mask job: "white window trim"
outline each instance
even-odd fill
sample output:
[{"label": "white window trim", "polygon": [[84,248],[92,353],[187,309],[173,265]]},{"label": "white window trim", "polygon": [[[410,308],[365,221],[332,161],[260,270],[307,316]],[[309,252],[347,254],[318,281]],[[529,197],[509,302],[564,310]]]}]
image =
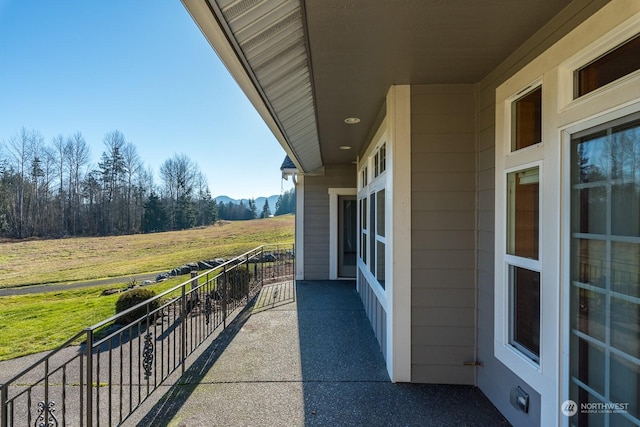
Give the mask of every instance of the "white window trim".
[{"label": "white window trim", "polygon": [[[388,188],[387,175],[386,171],[374,178],[372,175],[373,157],[379,148],[388,141],[387,119],[385,118],[373,137],[369,146],[365,151],[358,166],[359,176],[364,169],[368,171],[367,184],[359,187],[357,191],[358,209],[358,233],[364,232],[367,237],[366,260],[362,260],[359,255],[357,258],[357,268],[369,283],[376,283],[378,279],[370,272],[370,264],[372,257],[370,246],[370,238],[376,238],[371,222],[370,213],[370,196],[377,191]],[[370,286],[386,313],[389,322],[391,318],[389,314],[389,301],[387,289],[380,286]],[[366,199],[367,207],[366,217],[367,219],[367,226],[366,230],[361,230],[360,221],[362,217],[360,210],[360,200]],[[386,250],[385,257],[385,262],[388,263],[391,257],[390,250]],[[385,230],[391,223],[391,219],[386,214],[385,223]],[[390,204],[387,198],[385,198],[385,209],[388,211]],[[358,237],[358,254],[361,254],[360,247],[361,241]],[[389,272],[385,273],[385,282],[389,281]],[[389,155],[387,151],[387,163],[389,161]],[[387,170],[391,167],[388,163]]]},{"label": "white window trim", "polygon": [[[524,163],[510,168],[503,168],[500,184],[496,183],[496,259],[495,274],[496,278],[495,299],[495,321],[496,357],[519,374],[524,371],[536,371],[529,374],[533,377],[540,373],[543,361],[544,336],[543,331],[543,301],[544,297],[543,278],[544,272],[542,259],[544,255],[543,245],[545,241],[542,223],[543,218],[542,201],[545,195],[544,175],[544,165],[542,159],[537,161]],[[507,174],[534,167],[539,168],[539,186],[540,190],[539,201],[540,210],[539,221],[539,251],[537,260],[524,258],[507,253],[508,222],[507,217]],[[539,361],[535,361],[511,343],[511,304],[512,294],[509,271],[509,266],[519,267],[534,271],[540,272],[541,277],[540,290],[541,297],[540,306],[540,348]],[[532,377],[526,381],[535,381]],[[501,199],[498,204],[499,194]]]},{"label": "white window trim", "polygon": [[[538,221],[539,239],[538,259],[530,259],[506,253],[507,237],[509,233],[508,227],[509,221],[507,217],[509,209],[507,205],[508,195],[507,187],[504,189],[505,205],[505,220],[502,225],[505,238],[505,251],[503,255],[504,265],[504,275],[502,291],[504,294],[505,306],[507,311],[504,314],[502,326],[507,335],[502,339],[508,346],[510,350],[516,352],[518,356],[523,357],[527,363],[539,368],[540,364],[540,360],[536,361],[512,343],[513,327],[512,323],[513,317],[513,285],[510,280],[509,266],[523,268],[532,271],[539,272],[541,276],[540,291],[541,306],[540,310],[540,353],[538,356],[540,359],[542,352],[542,301],[543,296],[542,281],[542,274],[543,272],[541,259],[543,250],[542,247],[542,213],[540,208]],[[543,161],[537,161],[530,163],[525,163],[516,167],[505,169],[504,173],[505,179],[505,186],[508,186],[506,178],[508,174],[532,168],[538,168],[539,172],[539,207],[543,206],[541,202],[543,197],[544,181],[544,168]]]},{"label": "white window trim", "polygon": [[[559,189],[552,188],[545,182],[553,182],[556,175],[557,152],[557,132],[554,128],[555,121],[547,119],[556,105],[554,78],[534,67],[533,71],[525,68],[499,87],[496,92],[496,137],[495,256],[494,333],[494,355],[533,389],[543,396],[542,406],[549,405],[558,399],[559,312],[558,267],[559,247],[558,236],[560,220],[557,214],[559,207]],[[539,260],[531,261],[516,257],[518,262],[512,263],[514,256],[507,254],[507,173],[536,166],[540,168],[539,237]],[[511,264],[540,272],[540,342],[539,361],[535,361],[510,343],[510,287],[508,269]],[[535,87],[542,86],[542,142],[516,151],[511,151],[511,103]],[[555,277],[556,287],[552,286]]]},{"label": "white window trim", "polygon": [[631,86],[640,81],[640,69],[574,100],[574,71],[590,63],[604,54],[638,34],[638,27],[640,23],[640,17],[637,15],[630,18],[565,61],[558,67],[560,87],[559,85],[558,110],[562,112],[570,109],[584,109],[588,104],[592,104],[600,98],[607,97],[607,93],[614,87],[625,86]]},{"label": "white window trim", "polygon": [[338,277],[338,240],[339,200],[339,196],[357,196],[357,188],[328,188],[329,200],[329,271],[329,280],[353,280],[353,277]]},{"label": "white window trim", "polygon": [[[511,145],[512,143],[512,104],[522,97],[532,92],[542,86],[542,101],[544,104],[545,98],[545,87],[543,87],[543,77],[539,77],[528,83],[524,84],[522,88],[504,99],[502,106],[504,108],[503,119],[504,144],[503,149],[503,155],[507,158],[505,161],[508,167],[511,166],[509,162],[512,157],[516,162],[512,167],[517,167],[522,164],[522,157],[533,155],[535,159],[536,153],[539,152],[539,148],[543,146],[544,140],[540,142],[518,150],[512,151]],[[542,114],[544,115],[544,110]]]}]

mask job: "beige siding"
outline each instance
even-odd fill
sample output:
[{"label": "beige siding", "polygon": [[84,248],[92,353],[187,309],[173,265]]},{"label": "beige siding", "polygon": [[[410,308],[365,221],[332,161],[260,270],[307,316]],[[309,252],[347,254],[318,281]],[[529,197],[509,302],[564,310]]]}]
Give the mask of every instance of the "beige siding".
[{"label": "beige siding", "polygon": [[475,380],[474,368],[463,364],[475,360],[475,209],[476,203],[475,94],[473,85],[430,85],[412,87],[411,101],[412,123],[412,347],[412,382],[474,384]]},{"label": "beige siding", "polygon": [[307,280],[329,280],[329,270],[329,188],[355,188],[357,175],[355,165],[333,166],[326,167],[324,176],[305,176],[304,183],[304,277]]}]

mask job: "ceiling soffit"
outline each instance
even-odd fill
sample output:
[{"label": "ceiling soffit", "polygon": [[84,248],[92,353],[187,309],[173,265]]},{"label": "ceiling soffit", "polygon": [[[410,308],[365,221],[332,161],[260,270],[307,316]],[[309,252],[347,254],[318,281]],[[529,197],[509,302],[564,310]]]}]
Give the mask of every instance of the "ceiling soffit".
[{"label": "ceiling soffit", "polygon": [[303,11],[299,0],[209,0],[209,4],[218,17],[227,27],[227,36],[247,65],[246,70],[252,77],[256,87],[287,140],[289,147],[303,170],[307,173],[323,166],[319,145],[315,105],[305,32],[303,25]]},{"label": "ceiling soffit", "polygon": [[[322,155],[325,165],[349,164],[367,143],[376,119],[391,85],[440,85],[475,84],[485,77],[572,1],[566,0],[304,0],[306,27],[313,67],[314,88]],[[358,125],[345,126],[344,119],[348,117],[357,117],[361,119]],[[339,150],[340,146],[352,146],[352,150]]]},{"label": "ceiling soffit", "polygon": [[[351,165],[369,137],[390,86],[395,84],[424,85],[476,84],[560,13],[567,19],[585,3],[605,0],[360,0],[182,0],[195,10],[200,2],[206,2],[225,37],[216,39],[218,47],[227,42],[240,66],[233,71],[237,80],[249,79],[249,96],[272,129],[288,153],[303,172],[308,173],[327,165]],[[362,120],[356,125],[345,125],[346,117],[357,117]],[[344,146],[351,146],[352,150],[340,150]],[[247,93],[247,84],[241,85]],[[555,31],[552,23],[549,31]]]}]

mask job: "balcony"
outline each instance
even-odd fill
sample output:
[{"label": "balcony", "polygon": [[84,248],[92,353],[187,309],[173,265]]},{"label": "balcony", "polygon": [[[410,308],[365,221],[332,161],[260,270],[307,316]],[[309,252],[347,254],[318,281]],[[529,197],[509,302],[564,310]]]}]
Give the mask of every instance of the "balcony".
[{"label": "balcony", "polygon": [[[148,328],[134,339],[117,338],[125,344],[140,342],[140,348],[130,357],[121,357],[116,345],[103,342],[93,352],[91,364],[97,367],[89,397],[93,407],[87,409],[86,387],[81,387],[83,374],[65,374],[65,380],[59,374],[60,364],[52,359],[47,363],[48,381],[41,382],[32,371],[28,380],[14,385],[10,393],[3,384],[3,425],[30,425],[48,419],[51,425],[135,425],[152,426],[175,425],[196,426],[217,425],[221,426],[392,425],[451,425],[488,426],[507,425],[506,421],[476,387],[468,386],[394,384],[389,381],[383,358],[352,281],[295,281],[282,279],[274,283],[264,284],[246,306],[237,308],[200,346],[192,347],[193,338],[186,339],[187,357],[166,376],[157,373],[162,363],[174,363],[170,352],[155,345],[156,356],[148,363],[144,363],[144,343]],[[23,361],[0,362],[0,372],[18,372]],[[53,411],[39,410],[38,402],[53,402]],[[173,329],[188,331],[188,322],[180,323]],[[158,360],[164,352],[167,362]],[[194,312],[192,318],[205,317]],[[63,409],[61,399],[67,402]]]}]

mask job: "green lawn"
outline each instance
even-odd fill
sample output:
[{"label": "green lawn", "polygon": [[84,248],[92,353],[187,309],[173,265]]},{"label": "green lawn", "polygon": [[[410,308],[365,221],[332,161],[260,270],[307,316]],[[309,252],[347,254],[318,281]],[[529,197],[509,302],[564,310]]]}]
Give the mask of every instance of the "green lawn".
[{"label": "green lawn", "polygon": [[[115,303],[120,294],[102,296],[100,292],[114,286],[104,286],[30,295],[9,296],[0,298],[0,361],[56,348],[81,330],[115,314]],[[159,293],[187,280],[187,275],[145,287]]]}]

